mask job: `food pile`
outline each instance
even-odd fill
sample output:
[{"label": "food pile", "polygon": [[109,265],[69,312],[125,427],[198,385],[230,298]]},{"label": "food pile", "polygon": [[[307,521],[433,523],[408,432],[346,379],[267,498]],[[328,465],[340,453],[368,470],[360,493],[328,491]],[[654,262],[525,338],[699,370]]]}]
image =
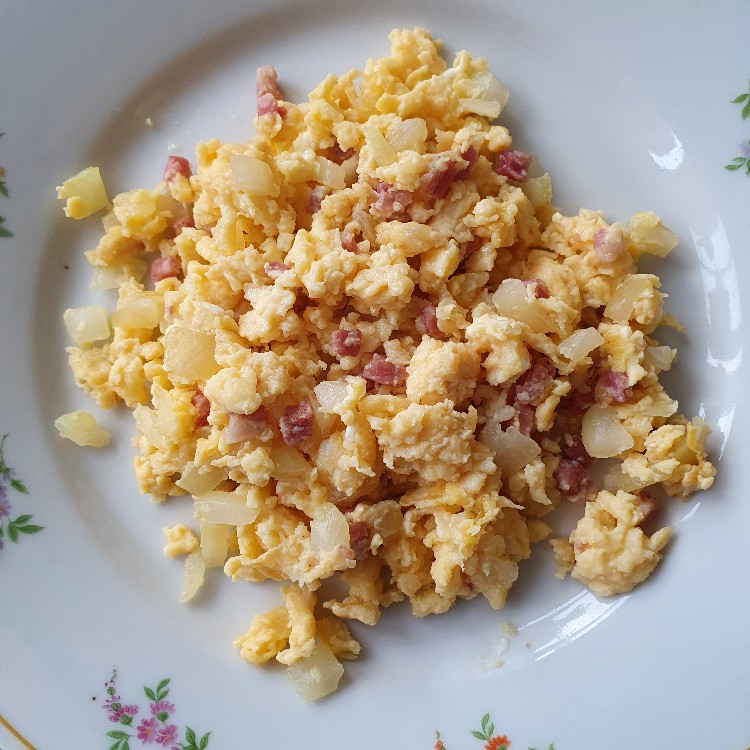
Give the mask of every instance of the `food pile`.
[{"label": "food pile", "polygon": [[[678,240],[650,211],[612,224],[597,210],[564,217],[553,208],[551,180],[496,121],[509,95],[481,60],[461,51],[449,68],[426,30],[393,30],[390,55],[338,77],[330,74],[301,105],[283,100],[273,67],[258,70],[257,135],[247,143],[201,142],[194,169],[186,158],[170,155],[158,187],[117,194],[104,218],[104,236],[85,256],[95,269],[94,288],[120,290],[113,314],[98,304],[66,311],[66,322],[77,345],[68,350],[75,381],[104,409],[125,402],[137,424],[135,471],[141,490],[159,500],[189,494],[196,523],[167,529],[166,555],[186,555],[185,601],[199,589],[206,568],[221,567],[234,582],[282,580],[283,606],[256,616],[237,642],[242,657],[255,665],[277,659],[305,698],[318,698],[336,689],[344,661],[361,651],[345,620],[375,625],[383,608],[407,599],[415,616],[445,612],[459,598],[482,597],[499,609],[533,545],[549,539],[559,568],[603,596],[629,591],[653,571],[670,536],[669,527],[645,533],[665,494],[682,498],[711,485],[716,470],[705,458],[706,425],[683,418],[657,378],[673,364],[675,351],[653,338],[664,316],[659,277],[637,271],[641,255],[666,256]],[[70,215],[80,219],[108,203],[97,169],[89,168],[60,188]],[[555,538],[544,518],[562,502],[579,504],[582,518],[569,538]],[[58,420],[60,429],[80,443],[107,441],[79,411]],[[321,582],[339,573],[349,592],[336,600],[318,596]],[[597,482],[590,471],[597,459],[613,459]]]}]

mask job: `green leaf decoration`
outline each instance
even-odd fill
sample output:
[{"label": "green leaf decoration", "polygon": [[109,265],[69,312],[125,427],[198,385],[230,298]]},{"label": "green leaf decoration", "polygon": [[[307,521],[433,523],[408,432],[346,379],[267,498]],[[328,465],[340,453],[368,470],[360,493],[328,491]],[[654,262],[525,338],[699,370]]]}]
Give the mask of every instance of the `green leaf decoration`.
[{"label": "green leaf decoration", "polygon": [[749,98],[750,98],[750,94],[749,93],[745,93],[736,97],[730,101],[730,103],[737,104],[741,103],[745,101]]},{"label": "green leaf decoration", "polygon": [[1,194],[6,197],[9,197],[8,188],[7,190],[7,185],[4,181],[0,181],[0,194]]},{"label": "green leaf decoration", "polygon": [[10,486],[17,491],[24,494],[28,494],[28,490],[22,481],[14,478],[10,480]]},{"label": "green leaf decoration", "polygon": [[125,739],[131,736],[120,730],[114,730],[106,733],[106,736],[110,737],[114,739]]},{"label": "green leaf decoration", "polygon": [[15,236],[13,232],[2,226],[0,226],[0,237],[4,237],[7,238]]},{"label": "green leaf decoration", "polygon": [[210,732],[208,732],[202,736],[199,742],[199,750],[205,750],[205,748],[207,748],[209,741]]},{"label": "green leaf decoration", "polygon": [[28,524],[17,528],[18,532],[28,535],[32,535],[37,533],[44,529],[45,527],[34,524]]},{"label": "green leaf decoration", "polygon": [[750,115],[750,101],[748,101],[743,108],[741,113],[743,121],[744,120],[746,120]]},{"label": "green leaf decoration", "polygon": [[149,700],[154,701],[156,700],[156,696],[153,690],[146,686],[144,686],[144,693]]},{"label": "green leaf decoration", "polygon": [[22,525],[26,523],[30,520],[32,516],[30,515],[22,515],[20,516],[19,516],[13,521],[14,525]]},{"label": "green leaf decoration", "polygon": [[484,740],[488,739],[484,734],[476,730],[471,730],[471,735],[480,740]]},{"label": "green leaf decoration", "polygon": [[160,681],[156,689],[156,700],[162,700],[167,697],[169,691],[168,686],[170,682],[169,677]]},{"label": "green leaf decoration", "polygon": [[186,740],[190,745],[195,745],[196,740],[196,736],[194,731],[188,726],[186,726],[185,734]]},{"label": "green leaf decoration", "polygon": [[10,522],[7,527],[8,537],[13,543],[17,542],[18,538],[18,532],[14,524]]}]

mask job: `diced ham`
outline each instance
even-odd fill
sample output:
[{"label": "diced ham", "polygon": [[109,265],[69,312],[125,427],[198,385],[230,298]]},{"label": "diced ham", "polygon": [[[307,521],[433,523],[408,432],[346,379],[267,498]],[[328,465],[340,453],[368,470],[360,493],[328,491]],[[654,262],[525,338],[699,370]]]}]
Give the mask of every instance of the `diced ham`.
[{"label": "diced ham", "polygon": [[313,214],[320,210],[323,198],[325,198],[327,194],[327,190],[321,186],[316,186],[311,192],[309,198],[309,203],[308,207],[311,214]]},{"label": "diced ham", "polygon": [[584,412],[596,403],[596,400],[594,396],[594,391],[591,387],[589,390],[579,390],[575,391],[566,398],[566,403],[572,411],[579,413]]},{"label": "diced ham", "polygon": [[659,512],[659,507],[652,495],[643,489],[637,493],[637,504],[640,511],[645,515],[638,525],[642,525],[646,524],[655,518]]},{"label": "diced ham", "polygon": [[566,433],[563,438],[562,445],[562,452],[564,457],[570,460],[576,461],[585,466],[589,466],[593,460],[584,447],[581,435],[571,435]]},{"label": "diced ham", "polygon": [[577,497],[581,498],[589,496],[595,488],[592,480],[587,474],[586,468],[581,462],[562,458],[553,473],[553,477],[561,494],[567,497]]},{"label": "diced ham", "polygon": [[356,561],[362,561],[367,555],[370,550],[371,543],[369,529],[366,522],[360,521],[349,521],[349,544]]},{"label": "diced ham", "polygon": [[242,442],[258,436],[265,430],[268,424],[268,412],[265,406],[261,406],[256,411],[251,414],[230,413],[227,426],[224,431],[223,435],[226,442],[230,444]]},{"label": "diced ham", "polygon": [[598,260],[604,264],[614,263],[622,257],[626,250],[625,241],[622,229],[618,224],[614,224],[605,229],[600,229],[595,232],[593,239],[593,247]]},{"label": "diced ham", "polygon": [[282,97],[277,84],[277,74],[273,66],[269,65],[257,69],[256,76],[256,89],[257,95],[256,112],[258,116],[276,112],[283,117],[285,114],[285,110],[280,104]]},{"label": "diced ham", "polygon": [[175,237],[185,228],[191,228],[195,227],[193,216],[190,214],[186,214],[179,218],[174,220],[171,225],[172,231]]},{"label": "diced ham", "polygon": [[466,178],[471,167],[476,163],[479,154],[473,145],[469,145],[460,152],[461,159],[469,163],[459,171],[456,176],[456,180],[461,180]]},{"label": "diced ham", "polygon": [[521,404],[532,404],[537,405],[543,398],[556,371],[555,367],[546,357],[539,360],[520,377],[515,386],[515,400]]},{"label": "diced ham", "polygon": [[172,181],[178,174],[188,178],[192,175],[192,170],[188,159],[178,156],[170,155],[167,158],[163,173],[163,178],[168,182]]},{"label": "diced ham", "polygon": [[534,278],[523,282],[525,286],[533,286],[534,296],[538,299],[542,298],[547,300],[550,296],[550,292],[546,284],[542,279]]},{"label": "diced ham", "polygon": [[511,424],[517,428],[520,433],[528,437],[530,436],[535,426],[535,410],[531,405],[515,403],[514,407],[516,412],[512,420]]},{"label": "diced ham", "polygon": [[341,329],[334,331],[331,337],[331,347],[338,356],[357,356],[360,352],[362,335],[360,329]]},{"label": "diced ham", "polygon": [[594,389],[594,396],[597,403],[607,405],[613,402],[620,403],[625,403],[632,392],[627,374],[623,372],[611,371],[606,370],[601,373]]},{"label": "diced ham", "polygon": [[376,199],[372,204],[370,208],[370,213],[378,218],[383,220],[393,218],[399,220],[406,219],[406,210],[413,200],[413,196],[410,192],[398,189],[394,186],[381,181],[375,187]]},{"label": "diced ham", "polygon": [[195,422],[195,427],[199,428],[207,425],[211,406],[209,399],[204,395],[202,391],[197,390],[191,398],[191,402],[197,411]]},{"label": "diced ham", "polygon": [[420,186],[423,192],[435,199],[439,199],[445,196],[461,170],[455,160],[451,158],[440,157],[433,161],[420,180]]},{"label": "diced ham", "polygon": [[354,150],[352,149],[343,150],[339,144],[335,143],[334,145],[326,150],[324,155],[330,160],[338,164],[341,164],[351,158],[354,154]]},{"label": "diced ham", "polygon": [[415,321],[417,330],[423,335],[428,335],[434,338],[444,338],[444,335],[438,326],[436,307],[429,303],[425,303]]},{"label": "diced ham", "polygon": [[312,435],[313,429],[314,414],[312,406],[308,400],[286,407],[279,423],[279,427],[283,439],[286,444],[292,446],[300,444],[306,440]]},{"label": "diced ham", "polygon": [[485,241],[482,237],[473,237],[470,241],[463,243],[460,247],[463,261],[467,260],[472,255],[481,248]]},{"label": "diced ham", "polygon": [[151,265],[151,280],[155,283],[164,279],[179,276],[182,272],[182,266],[179,257],[175,256],[167,256],[154,259]]},{"label": "diced ham", "polygon": [[283,273],[290,268],[285,264],[281,262],[276,261],[272,261],[264,264],[264,270],[267,275],[274,280],[278,278]]},{"label": "diced ham", "polygon": [[510,150],[497,154],[493,167],[496,173],[518,182],[522,182],[526,179],[529,166],[531,162],[531,156],[524,152],[516,150]]},{"label": "diced ham", "polygon": [[343,249],[349,252],[356,253],[359,249],[354,235],[351,231],[347,230],[341,232],[340,236]]},{"label": "diced ham", "polygon": [[375,353],[372,359],[365,365],[362,372],[362,376],[367,380],[378,384],[396,386],[405,382],[406,376],[406,368],[402,365],[398,365],[391,362],[381,355]]}]

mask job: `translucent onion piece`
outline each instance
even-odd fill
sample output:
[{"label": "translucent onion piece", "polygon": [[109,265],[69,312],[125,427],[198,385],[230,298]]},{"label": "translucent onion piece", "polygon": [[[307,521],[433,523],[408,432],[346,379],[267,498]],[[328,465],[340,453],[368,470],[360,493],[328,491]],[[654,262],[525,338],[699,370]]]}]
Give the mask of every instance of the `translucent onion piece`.
[{"label": "translucent onion piece", "polygon": [[287,668],[287,676],[297,693],[307,700],[317,700],[334,692],[344,672],[344,668],[336,658],[329,646],[316,638],[316,648],[311,656],[303,659]]},{"label": "translucent onion piece", "polygon": [[546,173],[538,177],[529,177],[522,183],[522,189],[531,203],[535,211],[551,204],[553,195],[552,182],[549,174]]},{"label": "translucent onion piece", "polygon": [[668,371],[672,367],[677,351],[668,346],[648,346],[644,353],[644,359],[647,365],[656,371]]},{"label": "translucent onion piece", "polygon": [[636,255],[649,254],[664,258],[678,243],[677,235],[663,225],[658,216],[652,212],[642,212],[634,215],[630,218],[625,228],[625,232]]},{"label": "translucent onion piece", "polygon": [[283,445],[274,445],[271,450],[271,458],[274,463],[274,468],[270,475],[274,478],[281,481],[293,481],[298,478],[307,476],[311,469],[311,467],[299,451],[290,446]]},{"label": "translucent onion piece", "polygon": [[54,423],[56,428],[61,436],[70,440],[80,446],[101,447],[106,446],[110,440],[110,434],[97,423],[93,415],[84,410],[78,410],[60,416]]},{"label": "translucent onion piece", "polygon": [[368,145],[370,148],[372,156],[379,166],[387,166],[393,163],[397,157],[395,149],[386,140],[378,128],[374,124],[366,123],[362,128]]},{"label": "translucent onion piece", "polygon": [[654,287],[650,276],[645,274],[634,274],[629,276],[616,288],[604,310],[604,314],[614,322],[620,324],[627,324],[634,310],[637,301],[642,295],[651,293]]},{"label": "translucent onion piece", "polygon": [[498,117],[502,110],[500,103],[496,101],[477,98],[464,98],[459,101],[461,109],[464,113],[472,113],[488,119],[492,120]]},{"label": "translucent onion piece", "polygon": [[215,524],[202,521],[200,524],[200,547],[204,563],[206,568],[213,568],[223,566],[228,555],[229,543],[229,526],[222,524]]},{"label": "translucent onion piece", "polygon": [[145,293],[141,296],[119,303],[112,317],[112,325],[119,328],[130,329],[152,329],[158,327],[164,314],[164,300],[161,294]]},{"label": "translucent onion piece", "polygon": [[246,496],[232,492],[216,491],[211,491],[194,497],[194,509],[195,515],[200,521],[215,524],[226,524],[234,526],[241,526],[253,523],[258,515],[260,507],[248,507]]},{"label": "translucent onion piece", "polygon": [[167,371],[188,382],[195,382],[199,380],[207,380],[220,369],[214,358],[215,340],[212,335],[175,325],[171,325],[167,330],[164,336],[164,366]]},{"label": "translucent onion piece", "polygon": [[315,172],[315,178],[320,183],[335,190],[342,190],[345,186],[346,171],[345,167],[323,157],[319,156],[316,161]]},{"label": "translucent onion piece", "polygon": [[487,424],[481,433],[480,438],[483,443],[495,451],[495,462],[497,466],[507,472],[516,470],[527,465],[541,453],[541,448],[533,439],[522,434],[517,428],[512,426],[503,432],[497,422]]},{"label": "translucent onion piece", "polygon": [[211,466],[203,467],[198,467],[192,462],[188,462],[183,470],[181,478],[174,483],[193,496],[200,497],[213,490],[226,476],[224,470],[220,468]]},{"label": "translucent onion piece", "polygon": [[324,381],[314,387],[314,393],[323,411],[330,412],[335,412],[340,403],[347,397],[349,387],[347,383],[340,381]]},{"label": "translucent onion piece", "polygon": [[117,289],[132,277],[139,282],[143,277],[146,271],[147,267],[146,261],[141,258],[133,258],[124,263],[100,268],[95,267],[90,287],[97,290]]},{"label": "translucent onion piece", "polygon": [[204,583],[205,573],[205,565],[201,550],[199,549],[192,552],[186,557],[182,592],[180,598],[180,603],[185,603],[191,600]]},{"label": "translucent onion piece", "polygon": [[396,152],[400,152],[406,150],[412,150],[420,153],[423,152],[428,133],[426,123],[422,118],[410,118],[402,121],[391,124],[387,129],[386,139]]},{"label": "translucent onion piece", "polygon": [[255,195],[268,196],[276,195],[278,191],[271,168],[268,164],[261,160],[246,154],[233,154],[230,158],[230,168],[234,182],[239,189]]},{"label": "translucent onion piece", "polygon": [[529,299],[526,286],[518,279],[506,279],[500,285],[494,294],[492,300],[499,314],[527,324],[535,333],[548,333],[554,329],[544,309],[536,298]]},{"label": "translucent onion piece", "polygon": [[78,308],[69,308],[64,311],[63,318],[71,339],[79,346],[85,346],[92,343],[108,339],[110,335],[110,326],[107,311],[103,306],[95,304]]},{"label": "translucent onion piece", "polygon": [[560,343],[559,348],[560,354],[573,362],[578,362],[603,343],[604,339],[593,326],[592,328],[580,329],[574,332]]},{"label": "translucent onion piece", "polygon": [[108,202],[106,191],[98,167],[88,167],[64,182],[62,186],[57,187],[57,194],[59,199],[67,199],[64,211],[66,216],[76,219],[81,219],[87,217],[105,207]]},{"label": "translucent onion piece", "polygon": [[334,504],[329,502],[324,504],[310,523],[311,537],[311,545],[314,553],[319,560],[331,554],[340,547],[349,547],[349,526],[346,517]]},{"label": "translucent onion piece", "polygon": [[591,456],[597,458],[611,458],[633,447],[634,442],[632,436],[622,426],[616,413],[613,409],[595,405],[588,409],[583,418],[582,427],[582,438],[584,446]]}]

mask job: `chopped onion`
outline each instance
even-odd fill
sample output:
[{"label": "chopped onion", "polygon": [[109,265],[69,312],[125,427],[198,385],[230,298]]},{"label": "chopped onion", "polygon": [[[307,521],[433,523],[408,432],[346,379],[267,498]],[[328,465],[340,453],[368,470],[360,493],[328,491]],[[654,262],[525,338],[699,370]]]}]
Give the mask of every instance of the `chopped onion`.
[{"label": "chopped onion", "polygon": [[357,171],[358,163],[358,156],[355,155],[341,163],[344,170],[344,177],[346,186],[350,187],[357,181],[358,177]]},{"label": "chopped onion", "polygon": [[410,150],[423,153],[428,134],[426,123],[422,118],[409,118],[404,120],[395,122],[390,125],[387,130],[386,139],[396,152],[400,152],[406,150]]},{"label": "chopped onion", "polygon": [[349,524],[343,513],[332,503],[328,502],[324,504],[311,521],[310,525],[312,550],[316,557],[321,560],[331,554],[340,547],[349,547]]},{"label": "chopped onion", "polygon": [[613,409],[595,405],[588,409],[583,418],[582,425],[582,438],[584,446],[589,454],[595,458],[610,458],[616,456],[632,447],[634,443],[632,436],[623,427]]},{"label": "chopped onion", "polygon": [[61,436],[72,441],[80,446],[101,447],[106,446],[110,440],[110,434],[97,423],[93,415],[84,410],[78,410],[60,416],[54,423],[56,428]]},{"label": "chopped onion", "polygon": [[133,329],[152,329],[158,327],[162,319],[164,311],[164,300],[163,295],[149,292],[119,303],[112,317],[112,325],[118,328]]},{"label": "chopped onion", "polygon": [[271,450],[271,458],[274,463],[274,468],[270,476],[280,481],[292,481],[301,477],[305,477],[311,469],[309,464],[298,450],[290,446],[282,445],[275,445]]},{"label": "chopped onion", "polygon": [[175,482],[175,484],[190,494],[197,497],[202,496],[211,491],[226,477],[224,470],[218,467],[208,466],[196,466],[192,461],[187,463],[180,479]]},{"label": "chopped onion", "polygon": [[76,308],[69,308],[64,311],[63,318],[69,334],[73,341],[79,346],[85,346],[92,343],[108,339],[110,335],[110,326],[106,309],[102,305],[95,304]]},{"label": "chopped onion", "polygon": [[523,191],[529,200],[536,213],[540,209],[551,204],[553,196],[552,182],[549,174],[546,173],[538,177],[527,177],[521,186]]},{"label": "chopped onion", "polygon": [[233,492],[215,491],[210,491],[194,497],[194,510],[196,518],[204,522],[215,524],[225,524],[235,526],[241,526],[253,523],[257,517],[260,510],[260,506],[252,508],[248,506],[246,497],[242,494],[237,494]]},{"label": "chopped onion", "polygon": [[213,568],[223,566],[227,558],[229,546],[229,526],[224,524],[217,524],[201,521],[200,526],[200,546],[203,560],[206,568]]},{"label": "chopped onion", "polygon": [[185,603],[191,600],[204,583],[205,571],[205,565],[201,550],[199,549],[192,552],[186,557],[183,586],[180,602]]},{"label": "chopped onion", "polygon": [[349,387],[347,383],[342,381],[323,381],[314,387],[314,393],[323,411],[328,412],[335,412],[340,403],[346,399],[349,391]]},{"label": "chopped onion", "polygon": [[579,362],[595,349],[603,343],[604,339],[594,327],[577,330],[561,342],[558,347],[560,354],[573,362]]},{"label": "chopped onion", "polygon": [[274,196],[279,192],[275,183],[273,173],[269,165],[263,161],[247,154],[233,154],[230,158],[230,168],[235,185],[240,189],[252,194],[267,196]]},{"label": "chopped onion", "polygon": [[109,210],[102,218],[102,225],[105,233],[114,226],[120,225],[120,222],[117,216],[113,210]]},{"label": "chopped onion", "polygon": [[214,358],[215,340],[213,336],[208,334],[173,324],[167,330],[164,336],[164,366],[167,371],[189,382],[208,379],[220,369]]},{"label": "chopped onion", "polygon": [[672,367],[677,351],[668,346],[648,346],[644,353],[644,359],[648,366],[657,371],[667,371]]},{"label": "chopped onion", "polygon": [[627,324],[635,308],[636,303],[640,297],[653,291],[654,287],[650,276],[645,274],[634,274],[629,276],[617,286],[604,310],[604,314],[614,322],[620,324]]},{"label": "chopped onion", "polygon": [[315,170],[315,179],[320,183],[335,190],[340,190],[344,189],[345,185],[346,170],[344,166],[340,165],[321,156],[318,156],[316,161]]},{"label": "chopped onion", "polygon": [[344,671],[343,667],[327,644],[316,638],[316,648],[311,656],[303,659],[287,668],[287,677],[299,695],[308,700],[317,700],[334,692],[337,688]]},{"label": "chopped onion", "polygon": [[85,218],[105,207],[108,202],[106,191],[99,169],[95,167],[88,167],[64,182],[62,186],[57,186],[57,194],[59,199],[67,199],[64,211],[66,216],[76,219]]},{"label": "chopped onion", "polygon": [[99,268],[95,268],[90,287],[97,290],[117,289],[132,277],[139,282],[143,277],[146,271],[147,267],[146,261],[142,258],[132,258],[120,264]]},{"label": "chopped onion", "polygon": [[506,279],[500,285],[494,294],[492,300],[499,314],[516,320],[526,324],[536,333],[547,333],[553,330],[546,312],[537,299],[529,299],[526,287],[520,279]]},{"label": "chopped onion", "polygon": [[491,120],[496,119],[502,111],[502,107],[500,103],[496,101],[477,98],[464,98],[460,100],[461,110],[465,113],[473,113]]},{"label": "chopped onion", "polygon": [[637,255],[644,254],[650,254],[660,257],[665,257],[678,243],[677,235],[662,224],[658,216],[652,212],[642,212],[634,215],[630,218],[625,228],[625,233]]},{"label": "chopped onion", "polygon": [[495,462],[497,466],[507,472],[516,470],[527,465],[541,453],[541,448],[533,439],[522,434],[516,427],[512,426],[505,431],[495,422],[487,424],[480,434],[481,441],[495,452]]},{"label": "chopped onion", "polygon": [[383,136],[379,129],[373,123],[366,123],[362,129],[373,157],[379,166],[387,166],[393,163],[397,157],[395,149],[391,145]]}]

